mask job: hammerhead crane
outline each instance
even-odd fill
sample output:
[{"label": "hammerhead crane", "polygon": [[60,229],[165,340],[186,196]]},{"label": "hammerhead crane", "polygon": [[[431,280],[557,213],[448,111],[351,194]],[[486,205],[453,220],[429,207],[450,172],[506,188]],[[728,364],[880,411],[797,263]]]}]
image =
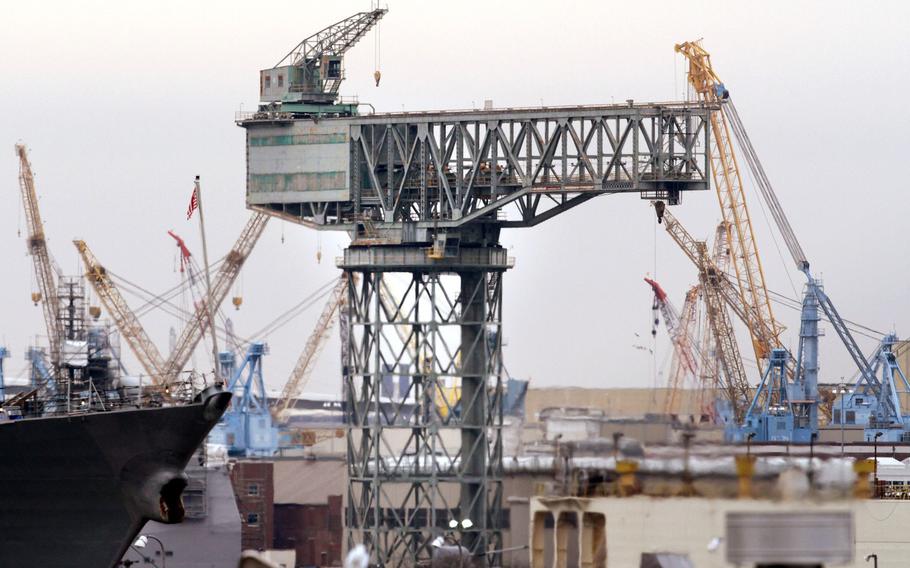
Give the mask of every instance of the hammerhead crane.
[{"label": "hammerhead crane", "polygon": [[100,263],[84,241],[75,239],[73,242],[80,255],[86,270],[86,277],[93,287],[106,310],[111,316],[122,337],[125,339],[145,371],[152,379],[155,384],[161,384],[164,378],[160,373],[165,366],[164,361],[157,348],[148,336],[143,327],[114,284],[106,270]]},{"label": "hammerhead crane", "polygon": [[[273,415],[279,422],[286,419],[288,410],[296,397],[300,395],[308,382],[317,359],[336,321],[341,317],[346,301],[347,273],[343,273],[330,293],[319,318],[309,339],[279,397],[272,406]],[[399,312],[398,301],[384,281],[377,292],[381,306],[391,320],[399,321],[404,318]],[[408,326],[395,325],[399,338],[412,360],[416,360],[416,347]]]},{"label": "hammerhead crane", "polygon": [[48,335],[50,362],[55,375],[62,361],[62,344],[64,333],[57,317],[59,302],[56,282],[60,275],[60,271],[53,262],[46,241],[33,174],[25,145],[18,143],[15,147],[20,163],[19,182],[28,229],[28,251],[32,257],[39,292],[33,295],[33,300],[36,304],[41,301]]}]

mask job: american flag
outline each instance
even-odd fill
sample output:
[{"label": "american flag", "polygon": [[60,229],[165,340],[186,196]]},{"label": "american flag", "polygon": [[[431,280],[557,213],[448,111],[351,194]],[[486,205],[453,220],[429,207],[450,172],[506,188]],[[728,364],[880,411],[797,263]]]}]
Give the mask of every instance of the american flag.
[{"label": "american flag", "polygon": [[187,221],[191,218],[194,211],[198,208],[198,203],[197,192],[194,186],[190,202],[187,211]]}]

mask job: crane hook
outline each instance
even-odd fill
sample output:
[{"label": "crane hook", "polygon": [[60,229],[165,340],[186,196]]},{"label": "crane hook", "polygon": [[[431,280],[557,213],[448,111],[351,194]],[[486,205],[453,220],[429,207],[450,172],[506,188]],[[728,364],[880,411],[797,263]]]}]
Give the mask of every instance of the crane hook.
[{"label": "crane hook", "polygon": [[662,223],[663,218],[666,206],[663,201],[656,201],[654,204],[655,211],[657,216],[658,224]]}]

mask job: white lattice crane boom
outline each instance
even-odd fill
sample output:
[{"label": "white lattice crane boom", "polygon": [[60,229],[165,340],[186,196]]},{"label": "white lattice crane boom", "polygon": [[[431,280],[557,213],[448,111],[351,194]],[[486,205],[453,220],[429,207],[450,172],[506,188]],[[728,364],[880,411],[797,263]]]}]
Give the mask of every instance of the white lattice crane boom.
[{"label": "white lattice crane boom", "polygon": [[84,241],[80,240],[73,240],[86,269],[85,277],[89,281],[108,313],[112,317],[117,328],[130,347],[145,371],[152,379],[155,384],[161,384],[164,378],[161,373],[164,366],[164,360],[157,348],[148,336],[140,322],[116,287],[107,271],[100,263]]},{"label": "white lattice crane boom", "polygon": [[20,162],[19,182],[28,229],[28,238],[27,245],[29,253],[32,257],[39,294],[32,296],[35,303],[41,302],[47,330],[51,363],[55,372],[61,361],[61,344],[64,333],[58,322],[57,313],[59,306],[56,281],[60,271],[55,267],[48,249],[35,186],[34,177],[28,157],[27,150],[24,144],[16,144],[15,149]]},{"label": "white lattice crane boom", "polygon": [[687,292],[679,317],[677,338],[674,342],[674,352],[671,361],[670,373],[668,382],[669,392],[665,405],[665,413],[673,413],[678,408],[680,392],[685,387],[686,377],[691,377],[697,381],[699,364],[701,356],[695,335],[697,320],[700,291],[700,286],[693,286]]},{"label": "white lattice crane boom", "polygon": [[698,360],[697,347],[692,334],[692,328],[696,318],[698,288],[694,287],[687,292],[682,311],[678,312],[669,300],[667,294],[657,282],[649,278],[644,279],[650,285],[654,293],[655,302],[662,314],[674,349],[668,381],[668,395],[665,401],[665,413],[671,413],[675,411],[679,401],[680,393],[687,375],[696,376],[698,367]]}]

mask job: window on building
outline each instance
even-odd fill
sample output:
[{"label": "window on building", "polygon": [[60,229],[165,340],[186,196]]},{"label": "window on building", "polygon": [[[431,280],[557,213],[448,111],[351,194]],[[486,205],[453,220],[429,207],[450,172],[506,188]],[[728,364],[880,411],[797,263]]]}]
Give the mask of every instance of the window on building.
[{"label": "window on building", "polygon": [[260,521],[258,513],[247,513],[247,525],[252,527],[253,526],[258,526]]},{"label": "window on building", "polygon": [[284,82],[284,78],[282,74],[280,74],[277,76],[278,82],[277,86],[280,88],[281,87],[283,87]]},{"label": "window on building", "polygon": [[267,89],[271,87],[271,76],[269,75],[265,75],[264,82],[265,88]]},{"label": "window on building", "polygon": [[260,488],[258,483],[251,483],[247,485],[247,496],[257,496],[260,494],[259,490]]},{"label": "window on building", "polygon": [[855,411],[851,411],[849,410],[845,412],[845,422],[848,424],[854,424],[855,422]]}]

